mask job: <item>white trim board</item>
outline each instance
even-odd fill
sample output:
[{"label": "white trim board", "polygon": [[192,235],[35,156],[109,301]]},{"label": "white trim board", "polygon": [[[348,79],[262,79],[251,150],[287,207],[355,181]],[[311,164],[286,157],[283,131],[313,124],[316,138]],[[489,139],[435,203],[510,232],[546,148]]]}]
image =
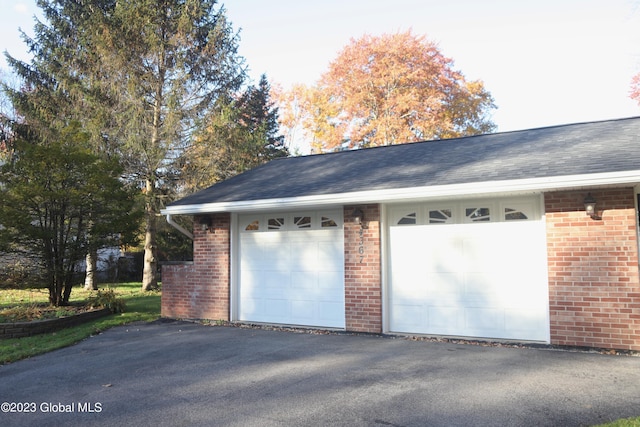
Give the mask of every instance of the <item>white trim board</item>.
[{"label": "white trim board", "polygon": [[218,212],[243,212],[298,209],[311,206],[315,208],[324,207],[334,207],[359,203],[376,203],[395,202],[478,196],[486,197],[502,195],[533,194],[553,190],[590,188],[598,186],[633,185],[640,183],[640,170],[621,172],[575,175],[547,178],[536,178],[516,180],[479,182],[436,186],[427,186],[317,195],[272,199],[267,199],[168,206],[160,212],[164,215],[189,214],[200,214]]}]

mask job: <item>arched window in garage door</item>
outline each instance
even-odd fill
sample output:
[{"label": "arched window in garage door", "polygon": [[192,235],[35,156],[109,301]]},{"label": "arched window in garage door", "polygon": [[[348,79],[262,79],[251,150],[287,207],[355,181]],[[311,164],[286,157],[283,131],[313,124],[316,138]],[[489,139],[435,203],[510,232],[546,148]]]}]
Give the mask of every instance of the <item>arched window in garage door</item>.
[{"label": "arched window in garage door", "polygon": [[400,225],[410,225],[417,224],[417,216],[416,212],[412,212],[405,215],[401,218],[398,220],[397,224]]},{"label": "arched window in garage door", "polygon": [[453,217],[453,210],[449,208],[443,208],[439,209],[429,209],[428,214],[428,224],[445,224],[452,223],[454,218]]},{"label": "arched window in garage door", "polygon": [[465,213],[465,222],[491,222],[491,207],[483,207],[473,206],[471,207],[466,207],[464,211]]}]

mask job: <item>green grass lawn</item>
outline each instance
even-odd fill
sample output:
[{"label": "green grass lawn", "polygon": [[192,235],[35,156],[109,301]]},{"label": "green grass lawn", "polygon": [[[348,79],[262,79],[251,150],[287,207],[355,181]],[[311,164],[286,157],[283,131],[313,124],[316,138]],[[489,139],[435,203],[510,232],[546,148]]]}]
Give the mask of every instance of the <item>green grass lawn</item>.
[{"label": "green grass lawn", "polygon": [[640,427],[640,417],[636,417],[638,418],[629,418],[617,420],[613,422],[601,425],[595,427]]},{"label": "green grass lawn", "polygon": [[[119,284],[100,285],[100,289],[112,289],[126,304],[126,312],[113,314],[89,322],[52,333],[47,333],[29,337],[0,340],[0,364],[8,363],[67,346],[112,327],[139,321],[148,322],[160,318],[160,303],[161,295],[159,291],[141,291],[141,283],[121,283]],[[13,290],[13,289],[0,290],[0,309],[18,304],[28,305],[48,302],[48,289]],[[70,302],[81,302],[85,300],[91,295],[91,291],[85,291],[81,286],[72,290]]]}]

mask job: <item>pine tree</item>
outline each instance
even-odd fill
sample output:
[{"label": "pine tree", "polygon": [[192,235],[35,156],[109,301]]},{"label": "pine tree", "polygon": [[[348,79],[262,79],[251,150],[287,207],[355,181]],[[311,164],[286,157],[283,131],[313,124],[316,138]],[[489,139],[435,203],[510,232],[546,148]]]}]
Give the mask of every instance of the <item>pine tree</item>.
[{"label": "pine tree", "polygon": [[109,78],[116,107],[114,132],[121,134],[123,151],[128,162],[127,168],[132,177],[142,183],[145,200],[145,249],[143,279],[143,290],[157,287],[157,218],[169,186],[173,183],[173,163],[188,141],[198,120],[218,98],[239,88],[245,77],[242,58],[237,55],[238,37],[227,20],[223,8],[215,9],[216,0],[136,0],[125,2],[116,2],[111,15],[106,18],[97,49],[105,75]]},{"label": "pine tree", "polygon": [[[118,158],[120,152],[114,139],[108,139],[106,130],[112,121],[110,111],[111,101],[105,89],[106,83],[101,74],[100,63],[96,59],[92,37],[103,13],[94,13],[99,10],[106,12],[110,6],[109,2],[95,2],[59,1],[38,1],[45,20],[36,22],[33,39],[22,33],[23,39],[35,56],[30,63],[19,61],[7,54],[7,61],[20,81],[21,85],[11,85],[5,82],[3,86],[4,92],[15,109],[16,115],[4,115],[2,119],[6,132],[4,145],[10,149],[13,141],[21,140],[37,144],[59,143],[70,123],[81,126],[83,134],[88,136],[84,144],[94,153],[105,160]],[[87,285],[92,288],[97,288],[95,270],[98,244],[87,244]]]},{"label": "pine tree", "polygon": [[175,182],[174,162],[186,145],[197,124],[218,100],[239,89],[245,78],[243,59],[237,55],[238,37],[215,0],[133,0],[127,1],[105,0],[37,0],[47,22],[37,22],[34,39],[24,38],[35,58],[30,65],[8,57],[9,64],[26,84],[19,90],[5,89],[28,127],[22,128],[22,123],[13,123],[13,129],[36,132],[40,141],[55,141],[60,130],[71,120],[77,120],[89,134],[93,149],[107,157],[117,154],[123,157],[126,177],[141,187],[145,197],[145,246],[143,290],[157,287],[157,216]]},{"label": "pine tree", "polygon": [[196,191],[279,157],[285,157],[290,154],[284,144],[284,137],[279,134],[278,109],[270,99],[270,87],[264,74],[257,86],[248,86],[239,96],[221,98],[202,123],[201,128],[194,138],[193,144],[186,150],[182,158],[184,182],[188,191]]}]

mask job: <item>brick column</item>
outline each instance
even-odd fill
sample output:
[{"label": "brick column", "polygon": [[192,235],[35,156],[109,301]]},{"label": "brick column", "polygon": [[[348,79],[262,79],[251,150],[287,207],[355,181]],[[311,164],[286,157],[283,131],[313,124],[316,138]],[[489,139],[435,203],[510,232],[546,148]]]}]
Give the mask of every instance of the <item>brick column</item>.
[{"label": "brick column", "polygon": [[345,279],[345,300],[346,330],[353,331],[378,333],[382,332],[381,269],[380,232],[380,205],[357,205],[364,213],[364,228],[354,222],[352,214],[356,206],[348,206],[344,208]]}]

